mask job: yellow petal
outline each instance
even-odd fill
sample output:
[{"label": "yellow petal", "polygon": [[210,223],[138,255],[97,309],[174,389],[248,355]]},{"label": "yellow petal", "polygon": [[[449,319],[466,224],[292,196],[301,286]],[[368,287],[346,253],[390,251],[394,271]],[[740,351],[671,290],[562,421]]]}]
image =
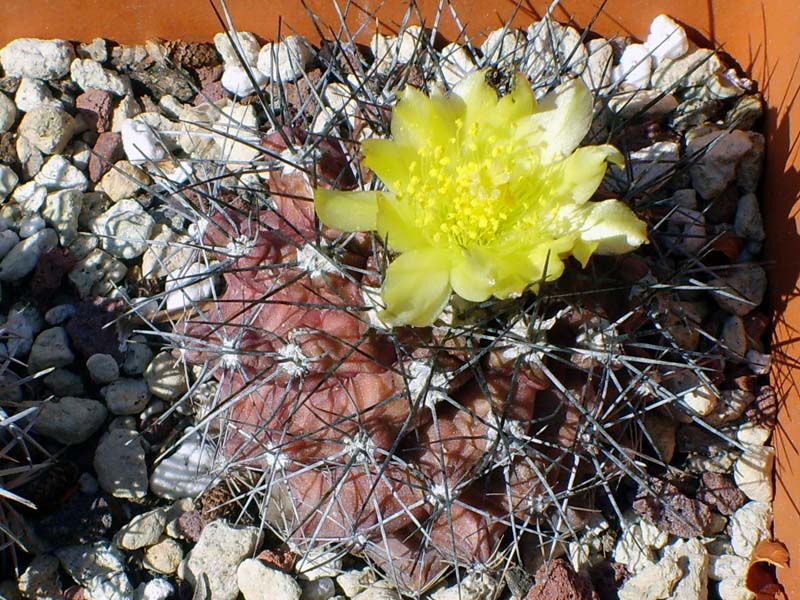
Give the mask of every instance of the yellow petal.
[{"label": "yellow petal", "polygon": [[371,231],[376,229],[378,204],[377,200],[379,193],[374,191],[343,192],[318,188],[315,191],[314,207],[320,220],[326,226],[343,231]]},{"label": "yellow petal", "polygon": [[454,126],[456,119],[463,119],[465,108],[463,100],[455,95],[446,96],[436,89],[429,97],[414,88],[408,87],[402,92],[402,97],[394,108],[391,125],[392,135],[398,143],[418,148],[425,146],[445,145],[455,132]]},{"label": "yellow petal", "polygon": [[645,223],[636,217],[633,211],[619,200],[606,200],[585,205],[587,213],[585,221],[580,234],[581,239],[587,242],[597,242],[597,254],[621,254],[635,249],[647,242],[647,228]]},{"label": "yellow petal", "polygon": [[541,144],[543,165],[565,157],[575,150],[588,132],[592,122],[593,104],[592,95],[581,79],[573,79],[559,86],[539,102],[537,112],[528,119],[529,123],[541,132],[530,141]]},{"label": "yellow petal", "polygon": [[430,244],[426,237],[422,234],[422,230],[415,226],[407,210],[397,202],[389,195],[379,194],[377,202],[378,207],[377,220],[377,230],[384,241],[395,251],[402,252],[427,248]]},{"label": "yellow petal", "polygon": [[589,200],[596,191],[602,181],[607,169],[607,163],[611,162],[620,166],[625,162],[622,155],[616,148],[610,145],[600,145],[582,147],[577,149],[557,166],[558,174],[558,188],[553,190],[554,194],[576,203],[581,204]]},{"label": "yellow petal", "polygon": [[561,257],[569,252],[573,244],[570,239],[566,238],[530,247],[519,248],[517,252],[501,254],[497,253],[491,255],[495,281],[493,285],[493,295],[499,298],[505,298],[521,294],[528,287],[538,292],[539,285],[545,281],[552,281],[556,279],[563,273],[564,265]]},{"label": "yellow petal", "polygon": [[497,92],[486,83],[486,70],[480,70],[471,74],[455,86],[453,94],[463,99],[465,105],[464,114],[464,129],[468,131],[474,122],[483,123],[494,113],[498,102]]},{"label": "yellow petal", "polygon": [[498,103],[498,117],[508,123],[523,118],[530,116],[536,110],[537,104],[530,84],[526,77],[520,73],[516,73],[511,92],[502,97]]},{"label": "yellow petal", "polygon": [[393,325],[427,326],[433,323],[447,305],[451,291],[449,277],[451,262],[449,253],[438,249],[430,249],[403,253],[388,266],[383,287],[383,300],[387,308],[378,315],[384,321]]},{"label": "yellow petal", "polygon": [[493,87],[486,83],[487,69],[473,73],[456,85],[453,93],[464,99],[465,107],[464,129],[469,131],[473,123],[478,123],[486,128],[489,133],[499,133],[507,136],[514,122],[532,115],[536,106],[536,102],[529,82],[521,73],[516,73],[512,91],[501,98]]},{"label": "yellow petal", "polygon": [[394,192],[398,191],[396,184],[405,182],[410,176],[409,164],[417,158],[417,150],[411,147],[402,145],[393,140],[381,139],[366,139],[361,146],[361,150],[364,156],[363,164],[377,175],[388,189]]},{"label": "yellow petal", "polygon": [[481,302],[486,300],[493,294],[495,281],[491,262],[485,254],[478,249],[463,251],[460,256],[454,257],[450,278],[451,285],[456,294],[465,299],[474,302]]},{"label": "yellow petal", "polygon": [[582,239],[577,239],[572,251],[572,255],[578,260],[581,266],[585,268],[592,254],[597,250],[599,243],[595,241],[590,242]]}]

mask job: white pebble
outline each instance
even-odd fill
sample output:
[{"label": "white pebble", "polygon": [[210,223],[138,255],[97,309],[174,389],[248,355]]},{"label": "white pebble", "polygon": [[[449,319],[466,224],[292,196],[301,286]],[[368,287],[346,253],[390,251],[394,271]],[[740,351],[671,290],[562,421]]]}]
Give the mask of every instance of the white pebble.
[{"label": "white pebble", "polygon": [[150,480],[150,489],[152,493],[160,497],[174,499],[197,496],[213,483],[214,478],[211,474],[214,469],[214,462],[215,450],[208,442],[203,442],[197,434],[188,438],[180,444],[175,452],[157,464],[152,473]]},{"label": "white pebble", "polygon": [[14,99],[17,109],[23,112],[27,112],[39,106],[44,105],[51,106],[57,108],[63,108],[62,103],[54,99],[51,91],[45,82],[39,80],[27,78],[22,78],[15,94]]},{"label": "white pebble", "polygon": [[769,538],[772,521],[772,508],[769,502],[751,501],[740,508],[730,517],[729,526],[731,537],[731,545],[736,555],[749,559],[756,546],[761,540]]},{"label": "white pebble", "polygon": [[624,50],[618,66],[614,68],[614,79],[617,81],[623,81],[636,88],[645,88],[649,86],[652,69],[652,60],[650,52],[643,44],[630,44]]},{"label": "white pebble", "polygon": [[128,119],[122,123],[120,132],[122,136],[123,148],[127,157],[130,162],[158,161],[164,158],[165,154],[164,149],[160,144],[155,134],[147,124],[141,121],[133,119]]},{"label": "white pebble", "polygon": [[276,569],[267,566],[257,559],[246,559],[237,568],[237,581],[239,589],[246,600],[299,600],[301,596],[301,588],[292,576]]},{"label": "white pebble", "polygon": [[44,187],[49,191],[73,189],[84,191],[88,189],[89,183],[87,177],[65,157],[57,154],[49,158],[40,171],[34,178],[35,182]]},{"label": "white pebble", "polygon": [[257,65],[258,70],[273,80],[286,81],[294,81],[302,77],[308,64],[313,56],[310,46],[302,37],[291,35],[279,42],[266,44],[259,52]]},{"label": "white pebble", "polygon": [[220,83],[225,89],[237,96],[242,97],[255,93],[258,89],[262,89],[267,81],[267,77],[259,69],[251,67],[248,71],[238,65],[229,65],[225,67]]},{"label": "white pebble", "polygon": [[94,89],[107,91],[118,96],[124,96],[126,92],[126,85],[122,78],[116,73],[110,70],[103,68],[99,62],[89,59],[83,59],[77,58],[71,64],[70,71],[72,80],[76,83],[85,91],[89,89]]},{"label": "white pebble", "polygon": [[211,297],[213,290],[213,281],[206,266],[195,263],[177,272],[168,274],[165,286],[167,293],[167,310],[173,311],[191,306],[195,303]]},{"label": "white pebble", "polygon": [[0,50],[0,62],[7,77],[28,77],[46,80],[59,79],[68,73],[71,62],[75,55],[72,45],[68,41],[62,40],[47,40],[31,38],[20,38],[11,42]]},{"label": "white pebble", "polygon": [[706,416],[712,413],[717,406],[718,402],[718,394],[708,385],[701,384],[696,387],[688,391],[680,396],[681,402],[695,413],[701,416]]},{"label": "white pebble", "polygon": [[[241,65],[242,61],[239,57],[240,54],[245,62],[250,65],[255,65],[257,61],[259,50],[261,46],[253,33],[247,32],[239,32],[231,31],[216,34],[213,39],[216,48],[226,66],[231,65]],[[235,52],[231,39],[240,53]]]},{"label": "white pebble", "polygon": [[165,600],[173,596],[175,592],[173,584],[166,580],[161,578],[157,578],[140,585],[136,588],[135,595],[135,600]]},{"label": "white pebble", "polygon": [[136,200],[125,199],[118,202],[105,212],[90,221],[89,227],[92,232],[99,236],[103,250],[120,259],[131,259],[140,256],[145,250],[155,223],[152,217],[143,208]]},{"label": "white pebble", "polygon": [[34,181],[29,181],[15,188],[12,197],[20,206],[24,212],[29,214],[38,213],[44,206],[47,195],[47,189],[42,185]]},{"label": "white pebble", "polygon": [[651,53],[657,65],[662,59],[676,59],[682,57],[688,52],[689,44],[686,33],[682,26],[666,15],[660,14],[651,22],[649,34],[644,44]]},{"label": "white pebble", "polygon": [[751,500],[763,502],[770,502],[773,496],[772,473],[774,465],[775,453],[774,449],[768,446],[751,447],[742,456],[738,458],[734,466],[734,480],[743,493]]}]

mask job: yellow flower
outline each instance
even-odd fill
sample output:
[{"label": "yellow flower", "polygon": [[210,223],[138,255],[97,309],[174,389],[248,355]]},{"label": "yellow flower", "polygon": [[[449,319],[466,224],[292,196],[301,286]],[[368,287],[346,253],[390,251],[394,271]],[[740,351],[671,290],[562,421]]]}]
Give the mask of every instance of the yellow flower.
[{"label": "yellow flower", "polygon": [[447,305],[452,290],[466,300],[479,302],[494,296],[501,299],[520,294],[527,288],[537,291],[541,282],[556,280],[564,271],[564,260],[572,254],[584,267],[592,254],[616,254],[631,251],[647,241],[646,225],[618,200],[590,202],[605,173],[608,162],[622,165],[622,155],[611,145],[577,147],[588,131],[592,120],[592,93],[577,79],[564,84],[537,103],[527,80],[517,73],[512,91],[499,99],[481,71],[464,79],[449,96],[437,90],[429,97],[414,88],[406,89],[394,110],[391,125],[392,139],[369,139],[362,144],[365,165],[380,177],[387,191],[344,192],[316,189],[315,206],[321,223],[343,231],[377,231],[388,247],[398,255],[387,268],[383,289],[385,310],[380,317],[391,324],[430,325]]}]

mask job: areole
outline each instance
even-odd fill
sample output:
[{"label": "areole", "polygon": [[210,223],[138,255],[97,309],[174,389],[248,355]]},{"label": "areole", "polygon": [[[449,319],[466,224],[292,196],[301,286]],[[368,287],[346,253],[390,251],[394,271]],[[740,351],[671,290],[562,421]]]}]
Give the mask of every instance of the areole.
[{"label": "areole", "polygon": [[[794,566],[800,553],[800,537],[795,529],[800,512],[800,447],[793,440],[800,439],[800,372],[793,368],[800,355],[800,299],[795,291],[800,283],[800,223],[797,216],[800,197],[800,71],[797,60],[800,49],[800,13],[786,9],[786,3],[776,0],[745,0],[735,3],[724,0],[710,0],[700,3],[695,0],[609,0],[595,21],[598,0],[565,0],[553,10],[556,20],[573,20],[604,35],[621,34],[644,38],[649,23],[658,13],[667,13],[688,27],[696,39],[719,48],[735,59],[746,74],[761,83],[768,106],[766,114],[767,160],[762,192],[767,228],[766,248],[774,322],[772,379],[782,401],[774,443],[777,457],[775,511],[775,537],[786,544],[795,563],[778,574],[789,598],[800,597],[800,568]],[[211,3],[192,0],[165,3],[152,0],[113,4],[99,0],[7,0],[0,4],[0,46],[17,37],[58,38],[87,41],[99,36],[123,43],[136,43],[153,37],[206,41],[223,28]],[[295,31],[313,40],[321,37],[312,15],[329,27],[340,20],[333,0],[274,0],[267,5],[255,0],[229,0],[234,26],[251,31],[268,40]],[[473,34],[493,30],[514,15],[513,23],[523,26],[547,10],[547,4],[539,0],[449,0],[462,22]],[[409,2],[403,0],[363,0],[350,6],[356,28],[364,24],[364,42],[377,21],[388,31],[396,30]],[[447,8],[438,16],[443,36],[455,37],[459,29]],[[436,19],[437,0],[417,0],[421,13],[429,23]]]}]

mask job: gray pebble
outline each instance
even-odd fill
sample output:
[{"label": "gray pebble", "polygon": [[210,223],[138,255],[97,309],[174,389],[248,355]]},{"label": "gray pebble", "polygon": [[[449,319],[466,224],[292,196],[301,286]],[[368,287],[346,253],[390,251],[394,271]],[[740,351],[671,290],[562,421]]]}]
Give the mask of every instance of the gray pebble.
[{"label": "gray pebble", "polygon": [[132,415],[140,413],[145,407],[150,397],[150,394],[146,382],[140,379],[117,379],[102,389],[101,392],[111,413],[117,415]]},{"label": "gray pebble", "polygon": [[48,554],[36,556],[19,578],[18,583],[19,591],[27,598],[39,600],[62,600],[61,584],[59,574],[59,562],[57,558]]},{"label": "gray pebble", "polygon": [[133,596],[133,589],[125,573],[125,560],[122,554],[108,542],[103,540],[87,545],[78,545],[61,548],[55,551],[62,567],[72,579],[85,588],[89,598],[103,598],[109,600],[130,600]]},{"label": "gray pebble", "polygon": [[56,368],[41,379],[48,390],[55,395],[60,396],[81,396],[85,395],[86,391],[83,380],[78,374],[63,368]]},{"label": "gray pebble", "polygon": [[107,91],[118,96],[125,95],[127,87],[122,77],[115,72],[107,69],[104,69],[100,63],[91,59],[77,58],[71,62],[70,70],[71,78],[76,83],[85,91],[91,89]]},{"label": "gray pebble", "polygon": [[54,327],[43,331],[35,338],[28,359],[28,369],[30,373],[35,373],[50,367],[62,367],[71,364],[75,357],[69,346],[69,340],[66,331],[63,327]]},{"label": "gray pebble", "polygon": [[754,193],[749,193],[740,197],[737,207],[734,226],[736,234],[748,240],[763,241],[765,238],[765,230],[758,199]]},{"label": "gray pebble", "polygon": [[72,304],[61,304],[51,308],[46,312],[44,317],[46,322],[51,325],[59,325],[65,322],[75,314],[76,310],[75,306]]},{"label": "gray pebble", "polygon": [[8,253],[20,240],[19,236],[13,230],[7,229],[0,232],[0,260],[8,254]]},{"label": "gray pebble", "polygon": [[169,351],[163,351],[155,356],[146,369],[144,375],[151,393],[160,398],[167,400],[174,400],[180,397],[187,389],[186,377],[180,361],[176,360]]},{"label": "gray pebble", "polygon": [[79,444],[85,441],[101,427],[105,421],[107,414],[107,409],[100,402],[91,399],[66,396],[57,401],[46,401],[42,403],[33,426],[35,432],[55,440],[66,445]]},{"label": "gray pebble", "polygon": [[114,538],[114,542],[119,548],[127,550],[135,550],[141,548],[150,546],[158,542],[164,530],[166,519],[166,511],[163,509],[156,509],[139,515],[135,517],[120,529]]},{"label": "gray pebble", "polygon": [[10,130],[16,120],[16,113],[17,109],[13,100],[4,94],[0,92],[0,133],[4,133]]},{"label": "gray pebble", "polygon": [[124,372],[129,375],[142,375],[153,358],[153,353],[147,344],[147,341],[144,336],[138,335],[132,337],[128,342],[122,367]]},{"label": "gray pebble", "polygon": [[102,296],[108,293],[114,289],[114,284],[122,280],[127,272],[127,267],[121,262],[109,254],[96,248],[91,251],[73,267],[68,276],[70,280],[77,290],[81,298],[85,298],[91,295]]},{"label": "gray pebble", "polygon": [[113,382],[119,378],[120,371],[116,361],[110,354],[97,354],[90,356],[85,363],[91,378],[95,383],[105,384]]},{"label": "gray pebble", "polygon": [[20,223],[18,231],[20,238],[25,239],[30,237],[39,231],[43,230],[47,226],[45,221],[40,215],[33,215],[23,219]]},{"label": "gray pebble", "polygon": [[767,276],[765,270],[759,265],[752,263],[736,264],[733,269],[723,277],[717,278],[711,281],[710,285],[717,289],[712,290],[712,295],[721,308],[733,314],[740,316],[745,316],[761,304],[764,298],[767,282]]},{"label": "gray pebble", "polygon": [[98,478],[98,482],[103,490],[119,498],[141,499],[147,495],[147,469],[145,459],[145,453],[140,436],[136,431],[121,429],[116,429],[109,432],[100,442],[95,453],[93,464]]},{"label": "gray pebble", "polygon": [[55,248],[58,244],[58,235],[53,229],[45,228],[18,243],[5,255],[0,263],[0,281],[15,281],[23,278],[34,270],[41,254]]},{"label": "gray pebble", "polygon": [[45,82],[39,80],[23,77],[17,90],[14,99],[18,111],[27,112],[39,106],[48,106],[56,108],[62,108],[63,106],[60,102],[54,99],[52,92]]},{"label": "gray pebble", "polygon": [[[18,176],[10,166],[0,164],[0,201],[4,200],[15,188],[19,180]],[[0,94],[3,98],[2,94]]]}]

